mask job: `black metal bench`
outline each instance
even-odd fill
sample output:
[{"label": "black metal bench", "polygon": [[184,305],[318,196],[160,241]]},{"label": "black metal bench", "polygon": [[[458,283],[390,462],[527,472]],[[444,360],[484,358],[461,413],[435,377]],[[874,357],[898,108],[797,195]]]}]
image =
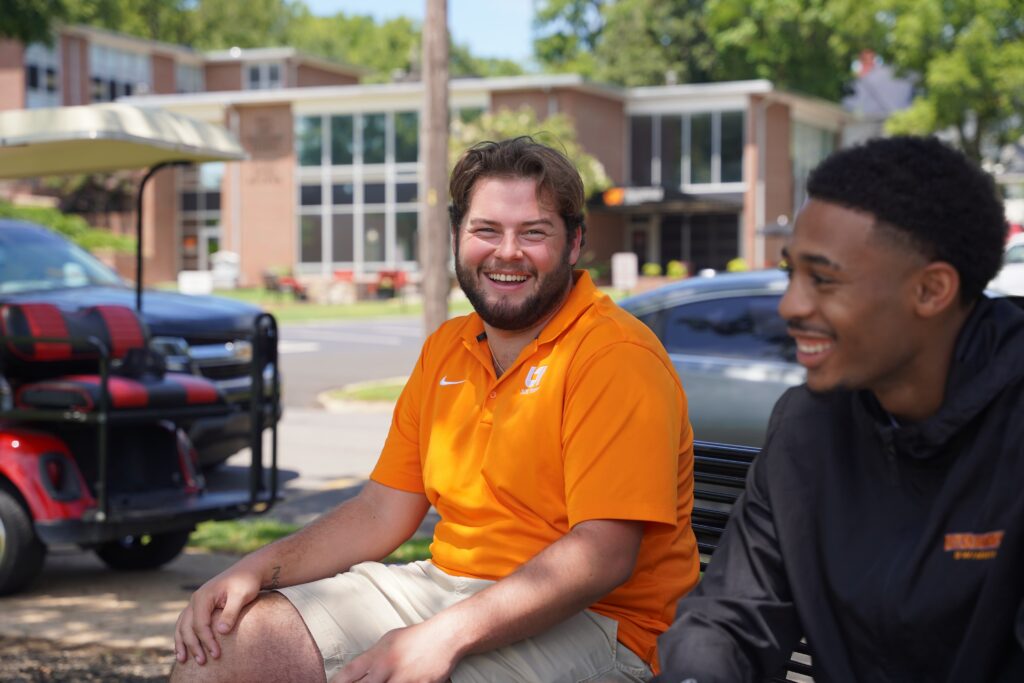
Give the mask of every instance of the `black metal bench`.
[{"label": "black metal bench", "polygon": [[[692,527],[696,536],[703,572],[710,557],[718,545],[735,501],[744,488],[748,469],[759,451],[755,448],[696,441],[694,445],[694,506],[692,516]],[[809,655],[805,642],[801,641],[785,669],[767,679],[772,682],[793,681],[813,681],[813,674]]]}]

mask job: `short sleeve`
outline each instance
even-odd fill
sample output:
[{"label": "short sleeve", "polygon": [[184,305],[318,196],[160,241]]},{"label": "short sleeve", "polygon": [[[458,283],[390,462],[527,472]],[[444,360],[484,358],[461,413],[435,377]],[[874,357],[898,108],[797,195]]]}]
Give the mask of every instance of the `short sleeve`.
[{"label": "short sleeve", "polygon": [[396,404],[390,428],[381,454],[370,478],[374,481],[389,487],[415,493],[424,493],[424,487],[419,442],[420,411],[425,348],[419,359]]},{"label": "short sleeve", "polygon": [[592,519],[616,519],[646,521],[676,526],[681,492],[679,488],[679,457],[692,446],[692,435],[686,415],[686,398],[673,369],[651,350],[637,343],[619,342],[599,351],[575,368],[567,388],[563,426],[563,450],[567,508],[570,526]]}]

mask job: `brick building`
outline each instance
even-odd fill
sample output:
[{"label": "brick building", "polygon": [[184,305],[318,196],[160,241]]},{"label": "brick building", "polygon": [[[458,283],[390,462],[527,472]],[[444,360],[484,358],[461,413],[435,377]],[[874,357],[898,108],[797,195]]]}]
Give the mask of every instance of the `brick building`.
[{"label": "brick building", "polygon": [[[179,270],[208,269],[212,252],[222,248],[239,253],[243,284],[256,284],[267,269],[286,269],[311,279],[349,272],[358,279],[383,270],[416,270],[421,171],[418,156],[419,111],[423,98],[421,83],[360,84],[358,69],[310,58],[285,47],[205,53],[87,28],[63,28],[53,49],[0,41],[0,108],[68,105],[117,99],[148,107],[160,107],[227,126],[251,156],[245,162],[163,171],[147,192],[147,281],[173,280]],[[849,116],[836,104],[775,89],[768,80],[626,88],[594,84],[572,74],[453,80],[450,85],[451,114],[468,119],[483,111],[529,106],[541,117],[561,111],[574,121],[581,146],[601,161],[616,187],[589,202],[587,263],[606,263],[614,251],[636,251],[641,263],[682,260],[693,269],[720,268],[739,255],[755,266],[775,263],[783,230],[802,201],[802,181],[811,168],[838,145]]]}]

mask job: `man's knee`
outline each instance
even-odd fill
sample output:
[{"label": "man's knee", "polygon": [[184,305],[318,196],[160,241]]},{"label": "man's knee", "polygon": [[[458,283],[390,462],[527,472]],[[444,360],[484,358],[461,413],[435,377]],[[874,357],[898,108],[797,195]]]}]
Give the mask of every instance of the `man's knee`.
[{"label": "man's knee", "polygon": [[[243,609],[233,630],[225,635],[216,635],[222,652],[217,660],[208,656],[206,664],[200,666],[192,658],[184,664],[176,662],[171,673],[171,683],[236,681],[240,682],[252,680],[299,681],[325,680],[322,656],[300,615],[291,602],[278,593],[264,593],[255,601]],[[217,622],[220,610],[213,614],[213,623]]]}]

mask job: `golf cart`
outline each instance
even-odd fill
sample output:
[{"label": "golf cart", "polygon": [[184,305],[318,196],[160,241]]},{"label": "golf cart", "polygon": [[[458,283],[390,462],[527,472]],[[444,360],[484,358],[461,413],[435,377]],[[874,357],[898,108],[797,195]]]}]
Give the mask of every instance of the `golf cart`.
[{"label": "golf cart", "polygon": [[[221,384],[210,378],[164,335],[153,339],[145,311],[147,301],[158,302],[158,293],[143,293],[142,195],[146,182],[159,170],[173,165],[240,160],[246,155],[224,128],[163,111],[116,104],[0,112],[0,179],[148,168],[138,190],[136,221],[136,277],[133,306],[103,297],[89,298],[90,288],[78,287],[89,275],[74,262],[47,266],[76,296],[62,297],[30,291],[7,297],[0,290],[0,595],[19,591],[38,575],[48,545],[73,544],[92,550],[112,569],[153,569],[168,563],[182,551],[194,526],[201,521],[230,519],[267,510],[277,500],[277,421],[280,411],[276,321],[271,315],[256,310],[231,344],[245,356],[246,380],[245,401],[230,400]],[[195,424],[239,424],[247,424],[251,459],[243,485],[209,486],[189,434]],[[15,243],[0,268],[21,268]],[[191,329],[188,341],[197,344],[204,332]],[[208,333],[223,346],[223,336],[212,329]],[[268,430],[270,447],[264,454],[264,435]],[[20,246],[27,263],[30,244]]]}]

